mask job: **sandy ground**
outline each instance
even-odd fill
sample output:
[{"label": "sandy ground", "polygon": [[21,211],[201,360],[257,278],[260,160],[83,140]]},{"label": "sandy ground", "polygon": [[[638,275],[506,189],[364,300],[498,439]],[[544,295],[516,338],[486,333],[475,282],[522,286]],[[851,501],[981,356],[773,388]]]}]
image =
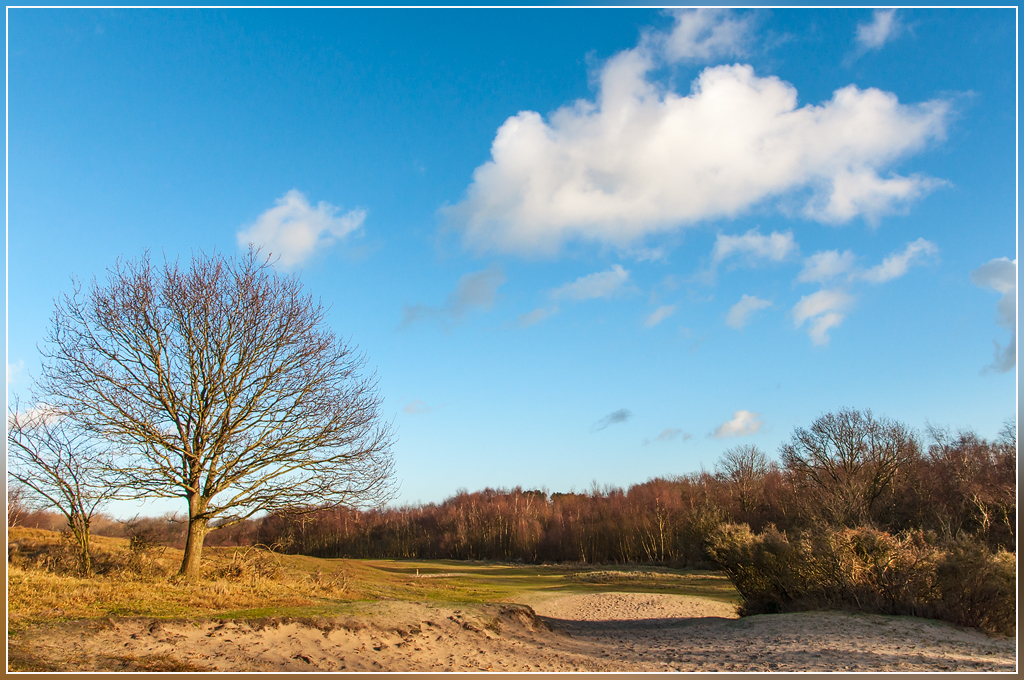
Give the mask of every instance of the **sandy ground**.
[{"label": "sandy ground", "polygon": [[130,670],[167,664],[167,670],[264,671],[917,671],[1015,671],[1015,641],[990,637],[930,620],[832,612],[815,612],[735,618],[732,606],[704,599],[660,594],[606,593],[535,598],[524,605],[494,604],[459,607],[393,602],[368,604],[365,613],[348,618],[311,621],[276,619],[257,621],[157,621],[150,619],[123,619],[73,624],[33,631],[8,644],[12,652],[20,650],[63,670]]}]

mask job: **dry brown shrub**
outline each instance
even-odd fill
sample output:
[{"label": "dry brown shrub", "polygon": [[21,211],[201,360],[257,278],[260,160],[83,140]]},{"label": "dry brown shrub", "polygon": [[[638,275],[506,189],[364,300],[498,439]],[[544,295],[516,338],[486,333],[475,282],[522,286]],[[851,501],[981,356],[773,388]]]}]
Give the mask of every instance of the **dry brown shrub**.
[{"label": "dry brown shrub", "polygon": [[981,543],[966,539],[960,539],[952,544],[949,551],[939,560],[936,571],[936,581],[943,609],[939,617],[960,625],[977,628],[990,633],[1013,636],[1016,631],[1015,554],[1003,551],[993,554]]},{"label": "dry brown shrub", "polygon": [[225,563],[212,564],[207,577],[216,580],[224,580],[246,584],[252,587],[261,585],[268,581],[275,581],[283,574],[279,558],[272,547],[261,545],[255,545],[233,551],[230,560]]},{"label": "dry brown shrub", "polygon": [[746,525],[722,525],[713,538],[708,549],[746,600],[739,611],[743,615],[814,609],[854,609],[873,613],[924,616],[982,630],[991,634],[1014,635],[1016,615],[1015,586],[1015,555],[1006,552],[992,553],[980,541],[966,537],[946,546],[932,544],[923,532],[906,532],[896,535],[868,528],[821,531],[791,539],[771,526],[760,534],[753,534]]}]

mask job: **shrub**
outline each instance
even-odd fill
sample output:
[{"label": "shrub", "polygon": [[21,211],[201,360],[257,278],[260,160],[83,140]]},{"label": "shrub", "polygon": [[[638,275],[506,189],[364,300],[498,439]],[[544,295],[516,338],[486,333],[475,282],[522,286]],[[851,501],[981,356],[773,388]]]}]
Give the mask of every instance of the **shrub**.
[{"label": "shrub", "polygon": [[854,609],[871,613],[926,616],[993,633],[1012,635],[1015,629],[1015,555],[1004,552],[991,554],[983,543],[966,537],[946,547],[935,546],[923,532],[906,532],[896,535],[864,527],[831,532],[821,531],[791,538],[773,527],[754,535],[746,525],[722,525],[712,538],[708,550],[745,599],[739,614],[746,615],[815,609]]},{"label": "shrub", "polygon": [[987,632],[1011,636],[1015,634],[1016,614],[1015,577],[1015,554],[1003,551],[993,554],[981,543],[966,539],[960,539],[952,544],[949,551],[939,561],[936,572],[937,586],[943,607],[942,618],[960,625],[978,628]]}]

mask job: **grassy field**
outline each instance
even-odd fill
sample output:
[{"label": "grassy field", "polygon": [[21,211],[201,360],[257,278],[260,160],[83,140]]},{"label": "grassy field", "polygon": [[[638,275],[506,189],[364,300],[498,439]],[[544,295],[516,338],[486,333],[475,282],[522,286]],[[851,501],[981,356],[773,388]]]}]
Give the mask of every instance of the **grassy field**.
[{"label": "grassy field", "polygon": [[61,571],[61,540],[59,534],[42,530],[14,528],[9,531],[9,541],[19,543],[19,551],[8,567],[8,608],[9,636],[36,625],[124,616],[184,619],[209,618],[319,617],[358,614],[368,603],[383,600],[459,603],[514,602],[522,597],[591,592],[655,592],[699,596],[738,604],[741,598],[724,575],[716,572],[668,569],[663,567],[572,565],[518,565],[481,562],[325,559],[276,553],[255,548],[208,548],[204,551],[205,577],[198,583],[182,583],[173,577],[182,555],[179,549],[157,547],[133,553],[125,539],[94,537],[96,561],[106,573],[84,579]]}]

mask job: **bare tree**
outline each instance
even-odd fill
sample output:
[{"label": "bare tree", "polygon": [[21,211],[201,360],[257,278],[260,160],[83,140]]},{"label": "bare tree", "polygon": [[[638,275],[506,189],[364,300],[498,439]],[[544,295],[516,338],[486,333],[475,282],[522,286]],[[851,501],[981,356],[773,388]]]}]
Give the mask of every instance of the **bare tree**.
[{"label": "bare tree", "polygon": [[26,504],[26,492],[25,487],[16,484],[12,485],[9,484],[7,490],[7,526],[10,528],[16,527],[22,519],[23,515],[27,512],[28,508]]},{"label": "bare tree", "polygon": [[106,283],[93,282],[85,292],[76,281],[73,292],[59,298],[47,340],[42,384],[50,401],[69,411],[92,432],[115,442],[126,454],[119,467],[125,486],[144,496],[183,498],[187,504],[188,531],[180,575],[192,581],[199,577],[202,546],[208,532],[233,525],[262,510],[315,505],[354,506],[384,502],[392,496],[392,426],[381,421],[376,377],[361,374],[366,360],[327,326],[325,307],[304,292],[298,277],[277,275],[270,262],[251,249],[240,257],[194,255],[188,269],[167,261],[156,267],[147,254],[135,260],[119,260],[108,272]]},{"label": "bare tree", "polygon": [[876,419],[869,410],[842,409],[819,417],[808,430],[796,428],[789,442],[781,446],[783,464],[791,474],[808,510],[826,522],[853,527],[872,523],[879,499],[890,489],[901,466],[920,455],[920,446],[910,430],[900,423],[883,418]]},{"label": "bare tree", "polygon": [[64,517],[79,549],[79,565],[83,574],[91,574],[90,531],[91,522],[102,506],[117,496],[120,489],[110,476],[109,453],[62,411],[51,406],[40,406],[21,413],[16,400],[8,413],[8,475],[19,483],[27,501],[39,506],[56,508]]},{"label": "bare tree", "polygon": [[740,445],[725,451],[716,465],[718,474],[729,483],[738,498],[743,513],[747,513],[762,497],[766,476],[773,467],[766,454],[753,445]]}]

